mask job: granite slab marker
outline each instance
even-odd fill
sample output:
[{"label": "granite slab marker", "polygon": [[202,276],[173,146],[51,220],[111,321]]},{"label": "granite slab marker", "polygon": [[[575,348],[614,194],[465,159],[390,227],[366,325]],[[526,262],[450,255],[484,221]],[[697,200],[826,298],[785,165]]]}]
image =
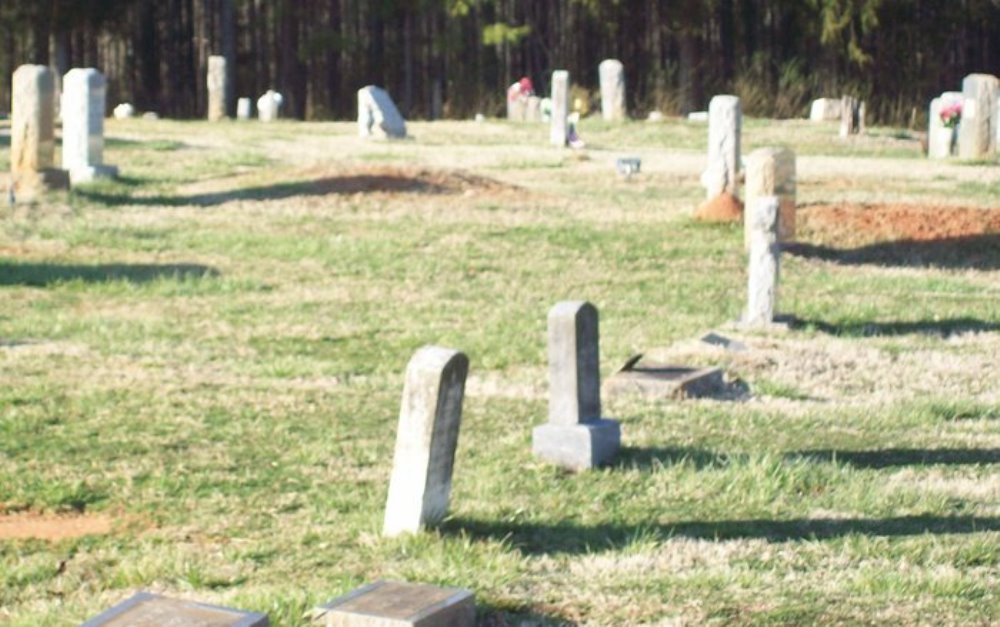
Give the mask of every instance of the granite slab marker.
[{"label": "granite slab marker", "polygon": [[723,193],[727,193],[737,198],[739,189],[738,176],[740,164],[742,119],[740,99],[736,96],[728,95],[717,95],[710,100],[709,115],[708,165],[702,176],[702,182],[706,189],[708,201]]},{"label": "granite slab marker", "polygon": [[611,461],[620,448],[620,428],[618,422],[601,417],[598,311],[592,304],[582,301],[563,301],[553,306],[548,316],[549,404],[549,421],[533,430],[533,453],[545,460],[573,470],[583,470]]},{"label": "granite slab marker", "polygon": [[196,602],[169,598],[145,592],[140,592],[121,603],[82,624],[81,627],[223,627],[267,627],[269,623],[268,617],[263,613],[250,612]]},{"label": "granite slab marker", "polygon": [[360,137],[374,137],[402,139],[406,137],[406,127],[404,119],[389,95],[386,91],[373,85],[369,85],[357,91],[358,107],[358,128]]},{"label": "granite slab marker", "polygon": [[11,131],[11,163],[12,189],[16,199],[29,199],[46,190],[69,188],[69,177],[66,171],[54,168],[55,146],[54,119],[54,78],[51,69],[43,65],[22,65],[14,72],[12,80]]},{"label": "granite slab marker", "polygon": [[932,100],[929,108],[928,123],[928,157],[934,159],[943,159],[954,155],[957,144],[956,140],[957,129],[946,127],[941,118],[941,113],[944,108],[956,104],[961,104],[963,100],[962,92],[944,92],[939,97]]},{"label": "granite slab marker", "polygon": [[258,100],[257,103],[258,117],[260,122],[271,122],[279,119],[281,105],[283,101],[282,95],[273,90],[268,89]]},{"label": "granite slab marker", "polygon": [[815,122],[835,121],[840,119],[842,103],[839,99],[829,98],[822,98],[814,100],[811,104],[810,113],[810,121]]},{"label": "granite slab marker", "polygon": [[994,154],[997,148],[996,140],[998,121],[994,119],[997,109],[998,89],[1000,89],[997,77],[989,74],[970,74],[964,78],[962,85],[963,103],[961,122],[959,130],[959,157],[963,159],[979,159],[988,157]]},{"label": "granite slab marker", "polygon": [[779,272],[780,244],[778,240],[778,226],[780,211],[780,199],[776,196],[759,197],[754,204],[747,206],[751,214],[747,227],[751,232],[748,271],[748,306],[742,325],[752,328],[767,328],[774,322],[777,303]]},{"label": "granite slab marker", "polygon": [[209,121],[219,121],[226,118],[227,70],[227,62],[224,56],[213,55],[208,57],[207,72],[208,110],[207,116]]},{"label": "granite slab marker", "polygon": [[555,146],[562,147],[566,146],[568,137],[567,117],[569,113],[569,72],[564,70],[557,70],[552,73],[551,92],[551,98],[552,104],[550,126],[550,143]]},{"label": "granite slab marker", "polygon": [[69,71],[64,78],[62,165],[68,171],[72,185],[101,178],[112,178],[118,175],[117,167],[103,164],[104,132],[104,119],[106,104],[106,80],[102,73],[92,68],[77,68]]},{"label": "granite slab marker", "polygon": [[[794,239],[796,231],[796,158],[794,152],[786,148],[768,147],[755,150],[746,158],[745,207],[752,208],[758,198],[768,196],[779,196],[781,204],[779,219],[779,241],[790,241]],[[751,218],[751,211],[744,211],[745,233],[745,245],[749,250],[751,229],[748,224]]]},{"label": "granite slab marker", "polygon": [[435,346],[427,346],[417,351],[408,363],[397,431],[397,435],[384,521],[383,534],[391,537],[406,533],[414,533],[441,520],[448,510],[454,460],[460,426],[465,382],[469,365],[468,359],[462,352]]},{"label": "granite slab marker", "polygon": [[626,117],[625,78],[623,63],[616,59],[606,59],[599,64],[599,76],[601,99],[602,116],[605,121],[624,121]]},{"label": "granite slab marker", "polygon": [[404,582],[378,581],[359,588],[318,608],[315,613],[313,623],[330,627],[474,627],[476,615],[474,597],[468,590]]}]

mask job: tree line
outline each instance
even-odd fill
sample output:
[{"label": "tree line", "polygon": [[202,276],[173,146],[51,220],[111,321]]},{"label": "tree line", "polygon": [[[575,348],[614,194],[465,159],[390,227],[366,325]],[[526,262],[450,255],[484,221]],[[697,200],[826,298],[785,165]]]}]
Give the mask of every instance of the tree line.
[{"label": "tree line", "polygon": [[207,109],[206,66],[210,54],[228,58],[234,96],[258,96],[271,87],[285,96],[283,115],[303,119],[353,118],[357,89],[371,83],[387,88],[407,118],[466,117],[476,113],[501,114],[507,85],[526,75],[544,95],[553,69],[569,69],[574,84],[593,95],[597,88],[597,66],[604,58],[618,58],[625,66],[629,112],[638,116],[655,109],[674,114],[705,108],[712,94],[731,93],[741,96],[746,114],[776,117],[803,117],[812,98],[850,93],[866,100],[870,121],[903,124],[919,122],[931,97],[959,87],[963,75],[974,72],[1000,73],[1000,0],[87,0],[0,0],[0,29],[6,42],[0,50],[0,68],[9,79],[0,87],[0,111],[10,102],[10,76],[20,63],[51,64],[61,75],[73,67],[96,67],[107,75],[109,106],[125,101],[169,117],[202,117]]}]

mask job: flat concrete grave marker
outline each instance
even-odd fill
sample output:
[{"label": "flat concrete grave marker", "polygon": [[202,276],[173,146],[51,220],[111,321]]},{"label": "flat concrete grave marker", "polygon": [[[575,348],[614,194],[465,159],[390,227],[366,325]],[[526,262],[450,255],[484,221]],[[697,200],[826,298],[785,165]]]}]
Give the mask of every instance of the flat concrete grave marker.
[{"label": "flat concrete grave marker", "polygon": [[81,627],[266,627],[269,623],[268,617],[263,613],[250,612],[189,601],[173,599],[145,592],[140,592],[121,603],[84,623]]},{"label": "flat concrete grave marker", "polygon": [[213,55],[208,57],[207,74],[208,108],[207,117],[209,121],[219,121],[226,118],[227,71],[227,62],[224,56]]},{"label": "flat concrete grave marker", "polygon": [[601,418],[598,311],[591,303],[580,301],[563,301],[553,306],[548,316],[549,404],[549,422],[533,429],[533,453],[545,460],[573,470],[583,470],[611,461],[620,448],[620,427],[617,421]]},{"label": "flat concrete grave marker", "polygon": [[700,342],[710,346],[718,347],[728,352],[743,352],[747,350],[747,346],[742,342],[737,341],[714,332],[710,332],[700,338]]},{"label": "flat concrete grave marker", "polygon": [[69,71],[64,78],[62,166],[69,171],[70,180],[74,184],[91,181],[99,178],[112,178],[118,175],[117,167],[103,164],[104,130],[104,118],[106,103],[106,79],[98,70],[91,68],[82,69],[77,68]]},{"label": "flat concrete grave marker", "polygon": [[714,367],[702,368],[670,365],[643,361],[639,355],[629,360],[626,365],[609,379],[606,390],[609,396],[621,396],[636,395],[650,399],[674,399],[706,397],[720,393],[725,387],[722,369]]},{"label": "flat concrete grave marker", "polygon": [[465,382],[468,371],[469,360],[463,353],[442,347],[428,346],[417,351],[408,363],[398,425],[393,465],[384,520],[383,535],[390,536],[418,532],[423,527],[441,520],[448,510],[455,452],[459,433]]},{"label": "flat concrete grave marker", "polygon": [[552,73],[551,86],[551,100],[550,143],[555,146],[562,147],[566,146],[568,138],[568,128],[567,117],[569,113],[569,72],[564,70],[557,70]]},{"label": "flat concrete grave marker", "polygon": [[[796,156],[789,148],[758,148],[747,157],[745,183],[745,206],[750,209],[761,196],[778,196],[781,203],[779,217],[779,241],[789,241],[794,239],[796,231]],[[750,211],[745,211],[744,215],[745,229],[745,244],[749,249],[750,229],[745,227],[750,219]]]},{"label": "flat concrete grave marker", "polygon": [[475,623],[475,606],[473,593],[463,589],[439,587],[434,585],[384,581],[379,581],[362,587],[319,608],[314,622],[329,627],[472,627]]},{"label": "flat concrete grave marker", "polygon": [[11,134],[11,161],[12,189],[17,199],[31,198],[46,190],[69,188],[69,177],[66,171],[54,168],[55,142],[54,124],[55,106],[55,89],[53,73],[50,68],[42,65],[22,65],[14,72],[12,82]]},{"label": "flat concrete grave marker", "polygon": [[740,99],[736,96],[728,95],[717,95],[710,100],[709,117],[708,165],[701,179],[707,193],[707,199],[711,200],[724,192],[738,198],[738,175],[740,164],[742,116]]},{"label": "flat concrete grave marker", "polygon": [[377,137],[402,139],[406,137],[406,128],[404,119],[389,95],[386,91],[378,87],[370,85],[361,89],[357,92],[358,100],[358,118],[359,136],[364,137]]},{"label": "flat concrete grave marker", "polygon": [[625,90],[625,77],[623,64],[615,59],[608,59],[601,62],[599,66],[599,76],[601,99],[602,116],[605,121],[624,121],[626,117]]}]

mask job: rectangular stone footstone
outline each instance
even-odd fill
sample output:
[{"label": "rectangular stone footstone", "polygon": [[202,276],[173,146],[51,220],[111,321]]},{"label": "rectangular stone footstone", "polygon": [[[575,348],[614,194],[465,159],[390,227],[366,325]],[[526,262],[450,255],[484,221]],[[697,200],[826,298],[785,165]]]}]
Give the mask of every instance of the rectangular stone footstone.
[{"label": "rectangular stone footstone", "polygon": [[475,623],[475,604],[473,594],[468,590],[402,582],[379,581],[360,588],[317,609],[313,623],[330,627],[472,627]]},{"label": "rectangular stone footstone", "polygon": [[81,627],[265,627],[269,625],[268,617],[264,614],[205,604],[197,602],[169,598],[145,592],[140,592],[84,623]]},{"label": "rectangular stone footstone", "polygon": [[639,396],[649,399],[675,399],[709,397],[720,393],[724,388],[723,372],[720,368],[712,367],[704,368],[677,366],[647,362],[641,362],[614,374],[609,380],[605,390],[609,396]]},{"label": "rectangular stone footstone", "polygon": [[598,312],[591,303],[579,301],[563,301],[554,306],[548,316],[548,350],[550,389],[549,394],[549,422],[533,429],[533,453],[538,457],[571,470],[583,470],[606,463],[613,459],[620,447],[620,427],[617,421],[601,418]]}]

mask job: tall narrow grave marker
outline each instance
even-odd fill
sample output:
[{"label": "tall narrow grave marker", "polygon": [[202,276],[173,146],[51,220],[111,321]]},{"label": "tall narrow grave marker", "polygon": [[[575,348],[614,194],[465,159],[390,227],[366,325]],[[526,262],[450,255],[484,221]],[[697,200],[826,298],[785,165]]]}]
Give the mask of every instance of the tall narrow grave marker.
[{"label": "tall narrow grave marker", "polygon": [[209,121],[218,121],[226,118],[227,70],[227,62],[225,56],[209,56],[207,70],[208,112],[207,116]]},{"label": "tall narrow grave marker", "polygon": [[549,419],[546,424],[536,427],[533,432],[533,452],[538,457],[573,470],[581,470],[597,466],[612,459],[620,448],[620,428],[617,421],[601,418],[598,311],[590,302],[576,301],[563,301],[553,306],[548,316],[549,401]]},{"label": "tall narrow grave marker", "polygon": [[440,521],[448,510],[455,452],[459,433],[466,376],[468,371],[468,359],[463,353],[442,347],[430,346],[419,349],[408,364],[398,425],[393,465],[385,514],[383,534],[389,536],[418,532],[422,527]]},{"label": "tall narrow grave marker", "polygon": [[550,141],[552,145],[562,147],[566,145],[568,136],[567,118],[569,111],[569,72],[564,70],[557,70],[552,73],[551,92],[552,104],[551,108]]},{"label": "tall narrow grave marker", "polygon": [[16,198],[30,198],[47,189],[66,189],[69,185],[69,177],[65,171],[54,168],[55,139],[54,132],[54,82],[52,70],[42,65],[22,65],[14,72],[12,87],[11,159],[12,189]]},{"label": "tall narrow grave marker", "polygon": [[746,205],[750,216],[747,226],[750,232],[750,244],[748,270],[748,307],[742,322],[744,326],[752,328],[767,328],[774,322],[777,303],[779,271],[780,245],[778,239],[778,229],[780,210],[780,198],[776,196],[765,196],[757,199],[755,203]]},{"label": "tall narrow grave marker", "polygon": [[69,70],[64,79],[62,167],[68,171],[72,184],[117,176],[117,167],[103,164],[104,130],[104,118],[106,103],[106,80],[102,73],[92,68]]},{"label": "tall narrow grave marker", "polygon": [[972,74],[965,77],[962,84],[963,103],[959,136],[959,156],[963,159],[978,159],[990,156],[996,152],[997,130],[998,121],[995,117],[997,111],[998,87],[998,77],[988,74]]},{"label": "tall narrow grave marker", "polygon": [[707,199],[711,200],[724,192],[738,198],[738,176],[740,160],[741,131],[742,123],[741,102],[737,96],[727,95],[717,95],[710,100],[709,119],[708,167],[701,177],[707,192]]},{"label": "tall narrow grave marker", "polygon": [[624,65],[616,59],[607,59],[600,63],[599,70],[602,116],[605,121],[624,121],[626,117],[625,82]]}]

